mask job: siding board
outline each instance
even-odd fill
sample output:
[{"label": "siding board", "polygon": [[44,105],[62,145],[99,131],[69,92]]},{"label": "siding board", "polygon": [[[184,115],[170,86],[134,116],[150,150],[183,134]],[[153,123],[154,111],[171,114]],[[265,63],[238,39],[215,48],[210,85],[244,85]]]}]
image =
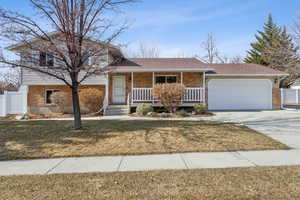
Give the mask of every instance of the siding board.
[{"label": "siding board", "polygon": [[[55,78],[42,73],[27,69],[23,68],[22,71],[22,84],[25,85],[64,85],[66,84],[62,81]],[[83,85],[101,85],[105,84],[105,75],[94,75],[85,80],[82,84]],[[108,57],[105,53],[105,55],[99,56],[92,58],[94,64],[100,68],[107,65],[108,63]],[[36,52],[25,49],[21,54],[21,58],[22,62],[27,62],[32,68],[34,64],[27,59],[26,58],[26,54],[30,54],[38,60],[39,52]],[[81,72],[79,75],[79,80],[83,77],[84,73],[85,72]],[[54,63],[59,64],[57,59]],[[37,66],[35,67],[39,67],[41,66]],[[106,62],[103,61],[106,60]]]},{"label": "siding board", "polygon": [[[64,85],[66,84],[62,81],[41,73],[32,70],[26,69],[22,69],[22,84],[25,85]],[[82,85],[104,85],[105,83],[105,76],[103,75],[94,75],[90,77],[83,82]],[[84,73],[82,73],[78,76],[81,77],[82,77]]]}]

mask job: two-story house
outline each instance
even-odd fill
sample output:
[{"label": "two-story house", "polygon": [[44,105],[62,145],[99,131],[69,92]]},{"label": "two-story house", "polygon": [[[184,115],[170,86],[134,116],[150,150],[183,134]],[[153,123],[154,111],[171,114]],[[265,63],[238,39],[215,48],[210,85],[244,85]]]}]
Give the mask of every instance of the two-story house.
[{"label": "two-story house", "polygon": [[[162,106],[152,97],[152,89],[154,84],[161,83],[180,83],[186,86],[186,92],[182,104],[183,107],[190,107],[199,102],[205,103],[210,110],[251,110],[274,109],[280,108],[281,103],[280,90],[278,85],[280,78],[287,75],[286,73],[262,66],[254,64],[206,64],[195,58],[125,58],[119,48],[112,45],[105,48],[106,53],[101,60],[95,67],[101,67],[105,69],[106,73],[95,75],[89,78],[81,84],[81,88],[95,88],[104,94],[104,109],[107,114],[114,114],[127,113],[130,108],[134,108],[140,103],[151,103],[155,106]],[[22,86],[27,88],[28,93],[27,102],[28,113],[49,113],[54,112],[56,106],[52,104],[50,97],[54,92],[63,91],[69,93],[68,106],[71,110],[72,105],[70,89],[61,81],[38,72],[26,69],[22,69]],[[35,53],[39,61],[39,67],[46,65],[55,65],[56,61],[52,55],[42,52],[28,52]],[[26,45],[22,44],[18,44],[7,48],[11,51],[20,52],[26,51]]]}]

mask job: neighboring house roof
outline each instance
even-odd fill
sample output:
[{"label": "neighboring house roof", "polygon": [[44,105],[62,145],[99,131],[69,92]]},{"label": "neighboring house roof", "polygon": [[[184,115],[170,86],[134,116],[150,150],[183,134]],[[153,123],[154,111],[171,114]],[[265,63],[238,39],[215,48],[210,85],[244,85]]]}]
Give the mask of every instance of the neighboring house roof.
[{"label": "neighboring house roof", "polygon": [[4,91],[18,91],[18,88],[12,84],[10,83],[0,82],[0,90],[2,91],[6,90]]},{"label": "neighboring house roof", "polygon": [[106,68],[119,72],[148,72],[171,71],[188,71],[192,72],[201,71],[206,71],[213,70],[213,68],[205,66],[202,62],[195,58],[130,58],[126,59],[126,58],[120,62],[116,64],[112,64]]},{"label": "neighboring house roof", "polygon": [[120,63],[111,65],[106,68],[118,72],[143,72],[176,71],[189,72],[205,71],[209,75],[215,75],[219,76],[224,75],[249,75],[247,76],[255,75],[260,76],[264,75],[279,76],[283,76],[288,75],[287,73],[272,69],[261,65],[253,64],[206,64],[195,58],[126,58],[128,59],[123,59]]}]

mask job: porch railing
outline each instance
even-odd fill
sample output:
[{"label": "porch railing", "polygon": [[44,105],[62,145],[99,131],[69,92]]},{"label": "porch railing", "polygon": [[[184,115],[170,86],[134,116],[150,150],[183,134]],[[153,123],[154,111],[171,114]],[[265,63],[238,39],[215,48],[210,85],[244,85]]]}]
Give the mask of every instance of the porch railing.
[{"label": "porch railing", "polygon": [[[131,100],[132,103],[145,102],[153,102],[157,101],[153,98],[152,92],[152,88],[133,88],[133,90]],[[185,90],[185,94],[183,100],[183,102],[204,102],[204,92],[205,92],[203,88],[186,88]]]},{"label": "porch railing", "polygon": [[133,102],[146,102],[153,101],[154,99],[152,95],[152,88],[133,88],[132,99]]},{"label": "porch railing", "polygon": [[203,88],[186,88],[185,91],[185,93],[183,101],[190,102],[202,102],[204,97],[204,92]]}]

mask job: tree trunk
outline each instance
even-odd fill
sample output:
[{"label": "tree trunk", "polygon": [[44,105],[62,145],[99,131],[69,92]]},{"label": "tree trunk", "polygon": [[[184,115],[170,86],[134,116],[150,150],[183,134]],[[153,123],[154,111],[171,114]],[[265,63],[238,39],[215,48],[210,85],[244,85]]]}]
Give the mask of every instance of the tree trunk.
[{"label": "tree trunk", "polygon": [[72,91],[72,99],[73,105],[74,121],[74,126],[75,130],[80,130],[82,128],[81,121],[81,112],[79,99],[78,86],[76,85],[74,86],[73,84]]}]

